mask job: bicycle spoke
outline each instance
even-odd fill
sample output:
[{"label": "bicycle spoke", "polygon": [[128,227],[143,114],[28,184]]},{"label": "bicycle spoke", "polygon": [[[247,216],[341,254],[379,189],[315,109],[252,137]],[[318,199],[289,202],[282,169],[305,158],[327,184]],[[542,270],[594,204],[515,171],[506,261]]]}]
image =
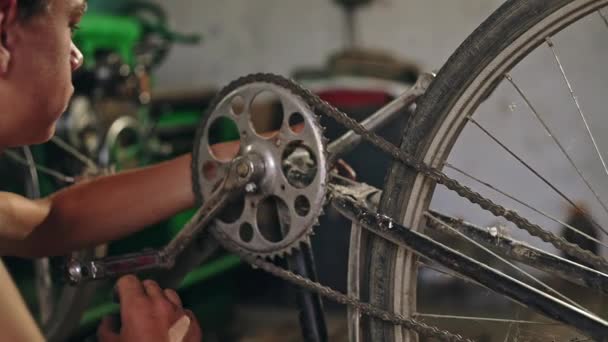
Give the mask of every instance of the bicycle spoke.
[{"label": "bicycle spoke", "polygon": [[545,38],[548,45],[551,49],[555,59],[558,65],[564,80],[568,88],[572,98],[576,106],[582,120],[585,126],[587,132],[592,142],[596,152],[603,166],[605,172],[608,177],[608,168],[600,151],[593,134],[592,133],[586,118],[583,112],[570,82],[566,75],[565,71],[557,53],[555,46],[550,37]]},{"label": "bicycle spoke", "polygon": [[[51,268],[49,258],[43,258],[35,261],[35,286],[38,299],[38,305],[40,321],[45,324],[49,321],[54,310],[54,300],[53,295],[54,289],[54,285],[51,278]],[[30,148],[25,145],[22,149],[23,154],[28,165],[28,169],[30,182],[26,182],[26,193],[29,198],[36,199],[41,197],[38,175],[36,168],[35,160]]]},{"label": "bicycle spoke", "polygon": [[41,196],[39,182],[38,174],[37,173],[35,160],[32,153],[30,148],[27,145],[21,148],[26,161],[30,179],[31,179],[31,184],[29,184],[30,188],[26,190],[28,197],[33,198],[40,198]]},{"label": "bicycle spoke", "polygon": [[513,324],[514,323],[510,323],[508,328],[507,333],[505,337],[504,342],[508,342],[508,341],[510,334]]},{"label": "bicycle spoke", "polygon": [[[478,122],[471,117],[468,117],[467,120],[472,123],[476,126],[485,134],[527,169],[531,172],[548,186],[555,192],[572,206],[572,207],[580,212],[585,212],[560,190],[548,180],[516,154],[497,138],[490,132],[486,129]],[[608,231],[596,222],[593,218],[589,216],[590,221],[599,229],[607,235],[608,235]]]},{"label": "bicycle spoke", "polygon": [[[474,285],[489,291],[493,291],[491,289],[483,285],[470,278],[465,277],[457,273],[451,271],[440,266],[431,265],[427,262],[422,261],[418,260],[416,264],[419,267],[423,267],[434,271],[440,274],[446,275],[446,276],[460,280],[468,284]],[[509,297],[505,298],[519,307],[527,308],[527,306]],[[547,322],[546,325],[563,325],[562,323],[556,322]],[[445,316],[445,318],[459,318],[464,316]],[[418,315],[430,317],[430,314],[413,314]],[[493,318],[486,318],[480,317],[481,320],[487,319],[488,320],[493,320]],[[514,322],[521,322],[516,320],[510,320],[511,324]],[[546,324],[543,322],[538,322],[541,324]],[[429,262],[433,262],[430,259]],[[439,315],[437,315],[440,319]],[[521,321],[522,323],[525,321]]]},{"label": "bicycle spoke", "polygon": [[[608,275],[553,254],[541,250],[498,233],[494,233],[466,222],[432,211],[432,215],[440,218],[467,235],[482,243],[495,247],[507,257],[524,263],[528,265],[557,275],[576,284],[592,288],[608,294]],[[377,207],[380,190],[368,185],[334,176],[331,184],[341,184],[348,187],[348,194],[365,203],[367,207],[373,210]],[[569,227],[573,230],[605,247],[608,246],[600,241],[589,236],[575,228]],[[501,191],[459,169],[455,168],[457,170],[481,183],[486,185],[497,191]],[[557,223],[566,224],[554,218]],[[351,246],[358,246],[351,240]],[[454,274],[447,274],[453,276],[458,276]],[[516,202],[518,200],[511,196]],[[532,210],[536,208],[529,206]],[[442,272],[434,268],[435,271]],[[432,269],[431,265],[427,266]],[[510,196],[503,192],[506,196]]]},{"label": "bicycle spoke", "polygon": [[420,313],[415,313],[414,316],[423,317],[445,319],[470,320],[491,322],[506,323],[528,324],[531,325],[561,325],[561,323],[553,322],[548,322],[532,321],[498,318],[483,317],[469,316],[447,315],[436,314]]},{"label": "bicycle spoke", "polygon": [[427,268],[436,272],[453,278],[458,279],[466,283],[475,285],[483,288],[487,290],[491,290],[481,284],[459,274],[448,270],[442,267],[432,265],[426,262],[418,261],[417,263],[419,266]]},{"label": "bicycle spoke", "polygon": [[[76,182],[76,178],[72,176],[68,176],[57,171],[41,165],[30,162],[11,150],[4,151],[8,157],[20,164],[29,168],[33,167],[40,172],[50,176],[62,182],[71,184]],[[57,136],[53,136],[51,139],[53,143],[64,151],[78,160],[88,167],[93,173],[99,172],[99,166],[92,160],[67,143]]]},{"label": "bicycle spoke", "polygon": [[[480,243],[492,247],[504,256],[511,259],[543,271],[560,277],[575,284],[595,289],[608,295],[608,275],[596,270],[542,250],[517,240],[511,238],[502,233],[497,228],[483,228],[456,218],[452,217],[433,211],[431,211],[432,216],[436,217],[447,223],[457,230]],[[443,231],[434,221],[428,221],[427,227],[433,228]],[[449,235],[452,231],[446,231]]]},{"label": "bicycle spoke", "polygon": [[[60,181],[67,183],[75,183],[75,177],[67,176],[61,173],[46,167],[36,164],[35,167],[39,172],[46,174],[55,178]],[[14,152],[6,149],[5,153],[8,157],[12,159],[16,162],[21,164],[29,168],[29,163],[24,159],[20,156]]]},{"label": "bicycle spoke", "polygon": [[559,224],[576,233],[588,239],[597,243],[604,248],[608,248],[608,245],[607,245],[598,239],[591,236],[583,232],[579,229],[568,224],[551,215],[542,211],[506,192],[460,169],[446,162],[445,167],[449,168],[475,181],[480,184],[485,186],[502,195],[516,202],[554,222]]},{"label": "bicycle spoke", "polygon": [[[488,291],[493,291],[493,290],[476,281],[471,278],[469,278],[454,272],[444,267],[437,265],[432,265],[428,263],[433,261],[429,259],[428,262],[426,262],[418,260],[417,262],[417,266],[426,268],[451,278],[457,279],[465,283],[477,286],[484,289]],[[526,307],[525,305],[509,297],[506,297],[509,301],[518,305],[522,307]],[[419,256],[420,259],[424,259],[425,257]]]},{"label": "bicycle spoke", "polygon": [[92,160],[67,143],[57,136],[52,136],[51,140],[54,144],[62,149],[66,152],[74,157],[93,170],[93,171],[97,171],[98,169],[97,163]]},{"label": "bicycle spoke", "polygon": [[601,9],[597,11],[600,16],[607,27],[608,27],[608,19],[604,13],[602,13]]},{"label": "bicycle spoke", "polygon": [[[496,236],[491,236],[480,243],[486,243],[488,239],[488,245],[499,247],[504,247],[505,251],[512,252],[518,251],[514,255],[505,253],[506,257],[523,262],[548,272],[554,273],[576,284],[589,287],[604,292],[608,289],[607,282],[603,280],[606,276],[588,267],[577,264],[566,259],[534,248],[520,244],[508,238],[496,238]],[[366,207],[374,211],[377,206],[378,195],[382,191],[368,185],[344,179],[340,177],[332,177],[331,196],[345,194],[356,199],[361,203],[365,203]],[[473,234],[468,234],[468,230],[466,235],[477,237]],[[373,229],[371,233],[377,233]],[[484,235],[492,235],[488,233]]]},{"label": "bicycle spoke", "polygon": [[429,219],[436,222],[442,227],[450,231],[471,243],[499,260],[512,268],[534,282],[566,301],[582,310],[589,312],[589,311],[575,301],[564,295],[547,284],[506,259],[459,231],[442,220],[432,215],[428,212],[424,212],[424,216]]},{"label": "bicycle spoke", "polygon": [[543,313],[549,317],[573,326],[594,337],[607,336],[608,332],[608,323],[600,318],[554,297],[467,256],[453,250],[425,235],[407,228],[399,224],[386,216],[371,212],[348,196],[333,196],[332,204],[340,213],[354,222],[395,244],[402,245],[455,271],[469,277],[500,294],[522,303]]},{"label": "bicycle spoke", "polygon": [[515,89],[519,94],[530,109],[536,118],[543,127],[546,132],[552,139],[577,173],[583,181],[607,214],[608,214],[608,208],[604,202],[600,198],[596,191],[593,188],[588,180],[583,174],[582,172],[576,165],[569,154],[553,133],[526,96],[509,74],[505,74],[505,77],[509,82]]}]

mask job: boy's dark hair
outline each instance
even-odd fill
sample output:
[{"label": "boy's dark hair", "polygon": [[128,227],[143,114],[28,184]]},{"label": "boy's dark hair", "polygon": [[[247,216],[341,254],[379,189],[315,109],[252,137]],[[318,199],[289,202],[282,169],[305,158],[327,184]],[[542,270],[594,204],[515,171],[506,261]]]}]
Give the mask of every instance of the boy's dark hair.
[{"label": "boy's dark hair", "polygon": [[17,2],[18,6],[19,18],[23,20],[26,20],[42,12],[47,8],[49,0],[18,0]]}]

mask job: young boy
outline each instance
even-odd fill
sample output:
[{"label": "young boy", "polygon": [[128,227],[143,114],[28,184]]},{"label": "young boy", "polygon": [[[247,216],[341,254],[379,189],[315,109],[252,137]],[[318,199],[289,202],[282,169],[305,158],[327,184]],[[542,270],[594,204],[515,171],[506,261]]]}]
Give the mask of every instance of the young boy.
[{"label": "young boy", "polygon": [[[0,193],[0,255],[31,257],[58,255],[123,237],[194,205],[195,201],[191,188],[190,156],[185,156],[174,160],[147,168],[96,179],[67,188],[43,199],[31,200],[9,193]],[[54,133],[56,121],[65,110],[74,90],[71,82],[72,72],[82,65],[82,55],[72,42],[72,34],[86,9],[86,0],[0,0],[0,151],[5,148],[46,142]],[[120,279],[117,286],[121,301],[122,330],[114,332],[108,320],[104,320],[98,330],[101,341],[169,341],[169,327],[186,316],[190,322],[187,335],[183,341],[201,341],[200,328],[191,313],[183,309],[177,294],[171,290],[163,290],[153,281],[140,282],[132,275]],[[37,341],[40,337],[31,318],[26,317],[22,302],[3,266],[0,270],[0,282],[12,291],[1,291],[0,332],[11,341]]]}]

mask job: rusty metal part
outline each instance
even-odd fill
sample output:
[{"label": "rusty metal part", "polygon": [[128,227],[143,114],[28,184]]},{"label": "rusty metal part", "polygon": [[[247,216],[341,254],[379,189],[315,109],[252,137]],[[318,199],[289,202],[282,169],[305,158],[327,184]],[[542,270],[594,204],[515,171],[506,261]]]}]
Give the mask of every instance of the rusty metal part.
[{"label": "rusty metal part", "polygon": [[[173,267],[177,258],[194,240],[228,202],[231,197],[242,191],[246,184],[259,180],[264,171],[264,167],[257,155],[251,154],[247,156],[237,158],[232,162],[227,174],[220,185],[203,205],[193,216],[171,242],[161,250],[149,250],[141,252],[87,261],[73,259],[67,265],[65,275],[71,283],[76,284],[86,281],[117,277],[121,275],[152,270],[169,269]],[[246,168],[248,172],[242,172]]]},{"label": "rusty metal part", "polygon": [[[218,231],[223,231],[239,246],[242,253],[266,257],[284,256],[308,241],[324,205],[327,185],[328,167],[323,130],[319,125],[317,116],[303,100],[279,85],[261,80],[257,81],[231,84],[221,91],[211,105],[208,113],[201,124],[196,138],[192,164],[194,192],[203,203],[210,195],[217,178],[221,178],[228,162],[214,155],[209,139],[211,128],[216,120],[231,120],[239,131],[239,154],[255,153],[261,157],[266,168],[263,177],[254,184],[248,184],[234,208],[240,208],[227,219],[220,216],[214,222],[212,233],[216,236]],[[267,134],[256,131],[254,102],[261,93],[270,94],[280,102],[282,120],[277,132]],[[258,218],[273,215],[264,213],[269,201],[275,204],[279,223],[262,222]],[[303,123],[302,129],[292,129],[291,118],[297,116]],[[208,168],[213,168],[216,174],[204,173]]]}]

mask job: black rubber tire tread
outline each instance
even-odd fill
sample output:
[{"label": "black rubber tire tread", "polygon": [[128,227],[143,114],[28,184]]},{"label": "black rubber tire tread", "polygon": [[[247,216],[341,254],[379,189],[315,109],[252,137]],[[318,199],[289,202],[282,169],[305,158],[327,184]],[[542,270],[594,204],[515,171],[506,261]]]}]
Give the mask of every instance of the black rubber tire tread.
[{"label": "black rubber tire tread", "polygon": [[[551,14],[575,0],[510,0],[505,3],[480,25],[457,49],[442,68],[424,96],[419,100],[417,109],[405,128],[400,148],[420,159],[448,112],[478,74],[506,48],[525,32]],[[366,259],[363,265],[361,289],[363,296],[374,304],[392,310],[394,266],[397,247],[377,237],[370,237],[367,243]],[[395,161],[386,176],[383,196],[380,205],[380,211],[392,217],[403,217],[406,208],[402,203],[410,197],[410,191],[418,173]],[[363,341],[394,341],[394,326],[373,321],[364,323]]]}]

